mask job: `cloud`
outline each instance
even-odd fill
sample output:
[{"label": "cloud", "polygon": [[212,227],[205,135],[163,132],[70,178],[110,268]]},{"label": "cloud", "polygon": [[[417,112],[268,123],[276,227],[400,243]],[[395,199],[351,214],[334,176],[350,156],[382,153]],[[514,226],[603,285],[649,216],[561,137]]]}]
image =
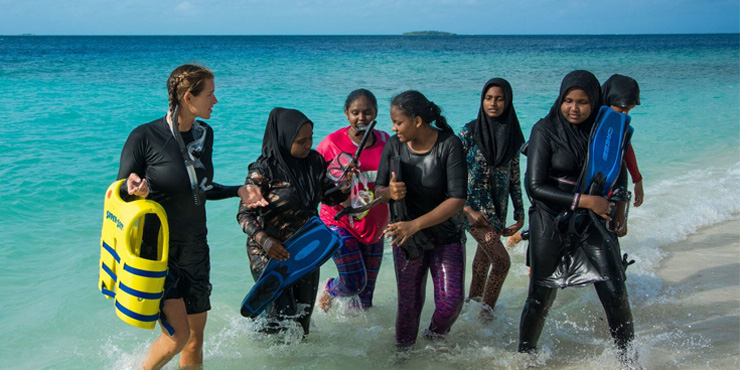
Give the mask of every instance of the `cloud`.
[{"label": "cloud", "polygon": [[197,15],[197,10],[195,5],[189,1],[182,1],[177,4],[175,8],[175,12],[181,14],[181,15],[192,16]]}]

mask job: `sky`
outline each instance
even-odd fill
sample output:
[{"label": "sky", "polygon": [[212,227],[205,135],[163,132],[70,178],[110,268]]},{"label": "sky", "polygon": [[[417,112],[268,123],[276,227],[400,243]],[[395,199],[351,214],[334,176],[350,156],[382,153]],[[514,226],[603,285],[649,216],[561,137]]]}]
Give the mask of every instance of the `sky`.
[{"label": "sky", "polygon": [[525,34],[638,34],[691,33],[740,33],[740,0],[424,0],[89,0],[0,0],[0,35],[32,34],[41,35],[390,35],[413,31],[435,30],[467,35]]}]

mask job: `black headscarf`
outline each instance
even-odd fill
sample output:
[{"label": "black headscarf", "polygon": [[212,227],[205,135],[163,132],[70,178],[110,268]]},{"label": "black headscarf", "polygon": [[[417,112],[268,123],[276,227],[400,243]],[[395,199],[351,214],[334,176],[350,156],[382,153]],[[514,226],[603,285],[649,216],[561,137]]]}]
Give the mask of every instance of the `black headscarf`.
[{"label": "black headscarf", "polygon": [[[524,141],[522,131],[513,104],[513,94],[511,86],[504,78],[494,78],[485,83],[481,94],[479,111],[477,118],[466,125],[475,142],[489,165],[495,168],[513,159],[517,154]],[[486,114],[483,104],[486,93],[491,86],[499,86],[504,91],[505,101],[503,113],[497,117],[491,117]]]},{"label": "black headscarf", "polygon": [[[587,156],[587,148],[591,130],[598,112],[600,105],[600,87],[599,82],[595,76],[590,72],[583,70],[576,70],[566,75],[561,84],[559,96],[547,116],[542,119],[544,126],[548,132],[551,139],[558,147],[562,148],[568,153],[582,166]],[[577,125],[568,122],[561,112],[561,105],[569,90],[575,86],[584,90],[589,99],[591,107],[591,114],[585,121]]]},{"label": "black headscarf", "polygon": [[313,128],[313,123],[304,114],[297,110],[281,108],[275,108],[270,112],[265,130],[261,156],[249,166],[249,171],[257,171],[271,180],[284,180],[295,187],[297,196],[305,207],[311,207],[315,200],[319,198],[320,186],[317,180],[321,176],[316,172],[322,169],[312,165],[313,149],[307,158],[295,158],[290,153],[291,146],[303,124],[310,124]]},{"label": "black headscarf", "polygon": [[640,93],[638,83],[633,79],[629,77],[617,74],[615,74],[608,78],[601,88],[603,103],[603,105],[610,106],[624,107],[624,108],[637,105],[640,105]]}]

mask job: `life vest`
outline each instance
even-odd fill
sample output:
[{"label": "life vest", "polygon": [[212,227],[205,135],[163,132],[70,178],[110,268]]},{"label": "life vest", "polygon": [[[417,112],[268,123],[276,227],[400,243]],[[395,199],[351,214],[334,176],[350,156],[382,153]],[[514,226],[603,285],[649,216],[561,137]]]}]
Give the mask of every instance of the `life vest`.
[{"label": "life vest", "polygon": [[[167,266],[169,247],[169,233],[166,213],[159,204],[151,200],[139,199],[127,202],[122,199],[119,192],[124,180],[119,180],[110,185],[105,196],[101,242],[101,251],[98,288],[107,299],[113,299],[117,316],[126,323],[140,328],[153,329],[159,317],[160,304],[164,291],[164,284],[167,273]],[[161,225],[158,236],[156,260],[140,257],[145,217],[148,213],[158,216]]]}]

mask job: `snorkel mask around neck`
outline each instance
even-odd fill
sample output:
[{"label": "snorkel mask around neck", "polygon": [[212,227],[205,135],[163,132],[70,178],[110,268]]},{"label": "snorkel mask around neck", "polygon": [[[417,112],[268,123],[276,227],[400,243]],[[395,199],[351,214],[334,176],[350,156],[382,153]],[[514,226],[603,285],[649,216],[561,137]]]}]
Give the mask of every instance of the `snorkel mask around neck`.
[{"label": "snorkel mask around neck", "polygon": [[194,203],[197,207],[203,204],[205,196],[204,192],[213,187],[206,184],[208,179],[204,177],[198,185],[196,168],[205,168],[200,160],[200,156],[203,152],[205,144],[207,130],[194,119],[192,130],[194,140],[190,143],[186,145],[179,131],[178,117],[181,105],[177,104],[172,112],[171,121],[171,131],[177,142],[184,161],[190,182]]}]

